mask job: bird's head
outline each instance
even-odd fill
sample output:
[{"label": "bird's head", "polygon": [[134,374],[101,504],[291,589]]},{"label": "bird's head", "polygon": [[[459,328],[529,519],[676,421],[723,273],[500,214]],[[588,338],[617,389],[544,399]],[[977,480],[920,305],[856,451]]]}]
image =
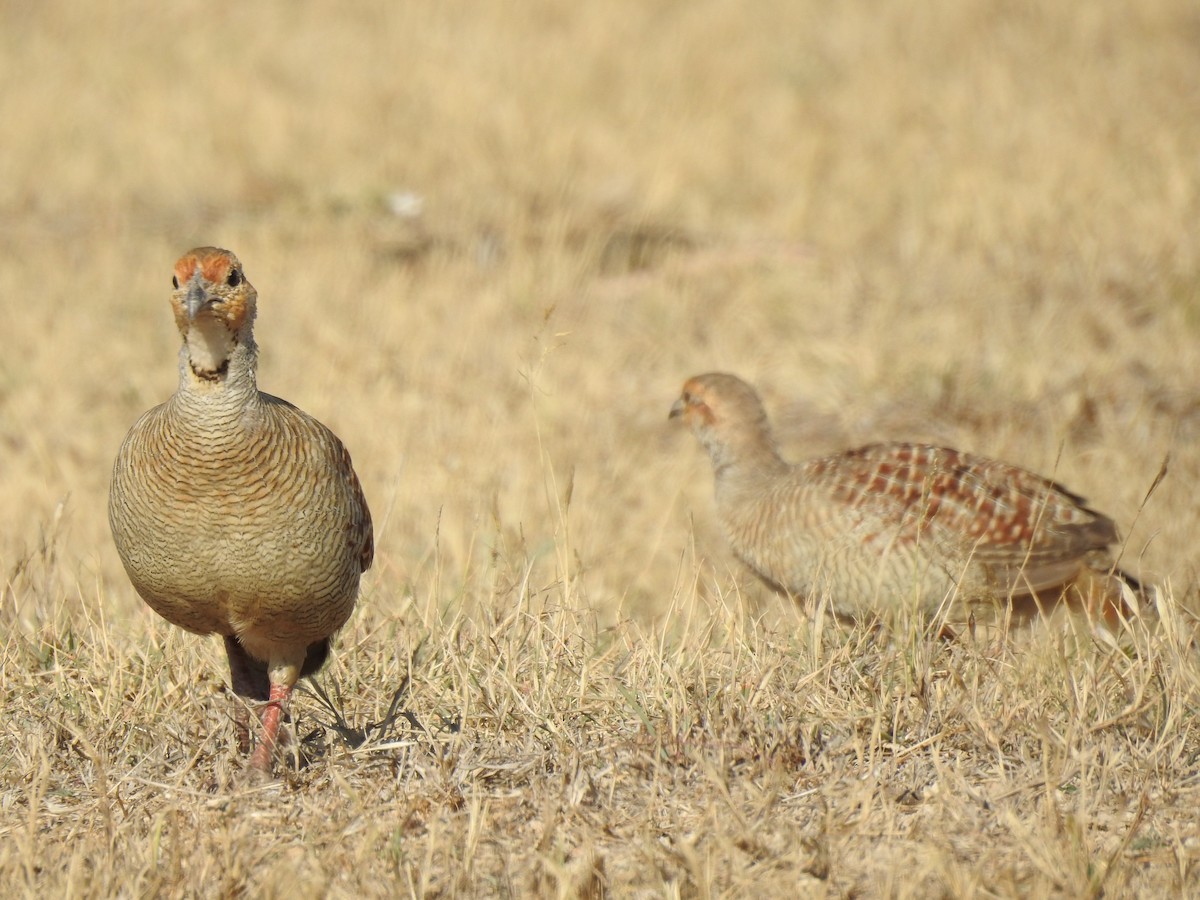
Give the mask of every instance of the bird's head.
[{"label": "bird's head", "polygon": [[690,378],[684,384],[680,396],[671,407],[669,419],[682,419],[708,451],[715,466],[719,469],[751,454],[757,455],[761,452],[776,456],[766,412],[756,391],[746,382],[734,375],[722,373],[708,373]]},{"label": "bird's head", "polygon": [[239,344],[252,346],[251,331],[256,309],[256,291],[245,276],[240,262],[232,252],[212,247],[201,247],[188,252],[176,262],[172,282],[174,289],[171,300],[176,322],[186,345],[190,368],[196,377],[205,381],[218,381],[226,374],[230,356]]}]

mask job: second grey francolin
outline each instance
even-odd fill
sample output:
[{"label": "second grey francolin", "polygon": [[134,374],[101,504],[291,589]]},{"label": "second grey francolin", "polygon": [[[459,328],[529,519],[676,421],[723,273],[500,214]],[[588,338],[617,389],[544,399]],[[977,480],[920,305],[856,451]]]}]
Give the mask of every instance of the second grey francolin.
[{"label": "second grey francolin", "polygon": [[736,555],[768,583],[799,598],[825,598],[838,615],[864,617],[907,607],[931,614],[957,601],[974,602],[1050,596],[1080,581],[1088,599],[1099,589],[1105,606],[1116,606],[1123,595],[1120,580],[1134,587],[1136,582],[1115,570],[1108,548],[1119,540],[1114,523],[1055,482],[1007,463],[941,447],[907,443],[879,443],[798,464],[786,463],[777,450],[762,402],[753,387],[734,375],[714,373],[688,379],[669,416],[683,418],[708,452],[715,472],[716,503],[721,526]]},{"label": "second grey francolin", "polygon": [[[256,769],[270,771],[283,706],[299,677],[316,672],[328,654],[331,635],[347,621],[355,604],[360,577],[373,562],[373,532],[369,510],[346,448],[328,428],[286,401],[257,390],[256,349],[252,331],[258,297],[234,254],[204,246],[187,253],[175,264],[171,305],[183,342],[179,357],[180,387],[170,399],[144,414],[127,434],[114,463],[108,515],[117,550],[135,589],[152,608],[171,623],[198,634],[218,633],[224,638],[234,692],[253,701],[264,701],[261,736],[251,761]],[[239,722],[244,750],[248,744],[243,707]]]}]

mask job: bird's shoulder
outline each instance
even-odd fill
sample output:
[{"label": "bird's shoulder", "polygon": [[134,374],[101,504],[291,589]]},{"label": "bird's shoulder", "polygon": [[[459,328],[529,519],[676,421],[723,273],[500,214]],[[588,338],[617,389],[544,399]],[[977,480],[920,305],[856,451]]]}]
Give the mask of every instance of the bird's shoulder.
[{"label": "bird's shoulder", "polygon": [[352,527],[359,554],[360,571],[365,572],[371,567],[374,555],[373,524],[367,501],[348,449],[339,437],[327,426],[289,401],[264,392],[259,393],[265,417],[273,422],[275,427],[287,430],[305,444],[306,453],[323,459],[324,469],[345,487],[346,495],[353,510]]}]

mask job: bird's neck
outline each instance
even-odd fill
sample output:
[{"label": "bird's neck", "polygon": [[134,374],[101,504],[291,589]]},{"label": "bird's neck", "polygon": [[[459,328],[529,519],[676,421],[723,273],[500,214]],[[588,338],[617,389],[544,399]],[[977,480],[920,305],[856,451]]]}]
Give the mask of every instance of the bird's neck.
[{"label": "bird's neck", "polygon": [[710,457],[718,482],[737,483],[773,478],[789,470],[790,466],[780,455],[772,437],[767,430],[757,430],[723,440],[704,440],[705,445]]},{"label": "bird's neck", "polygon": [[258,397],[256,378],[257,349],[251,331],[247,329],[235,334],[213,323],[196,322],[188,332],[180,351],[179,362],[180,378],[179,393],[199,399],[214,400],[231,403],[249,403]]}]

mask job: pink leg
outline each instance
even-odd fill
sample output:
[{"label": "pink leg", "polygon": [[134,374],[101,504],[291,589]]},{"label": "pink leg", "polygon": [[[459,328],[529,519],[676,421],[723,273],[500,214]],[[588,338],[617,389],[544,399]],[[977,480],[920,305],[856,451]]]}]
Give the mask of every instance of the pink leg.
[{"label": "pink leg", "polygon": [[251,759],[251,767],[268,774],[272,768],[273,757],[282,713],[282,706],[289,698],[292,690],[291,686],[280,684],[272,684],[270,688],[270,699],[262,714],[263,731],[260,742],[256,748]]}]

